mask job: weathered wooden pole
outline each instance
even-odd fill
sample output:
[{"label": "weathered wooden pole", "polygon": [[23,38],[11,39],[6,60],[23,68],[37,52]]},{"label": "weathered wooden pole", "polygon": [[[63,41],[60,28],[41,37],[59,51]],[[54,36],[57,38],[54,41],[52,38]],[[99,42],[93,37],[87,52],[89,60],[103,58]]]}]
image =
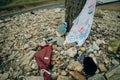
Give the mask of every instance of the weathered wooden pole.
[{"label": "weathered wooden pole", "polygon": [[66,10],[65,19],[65,23],[66,21],[68,25],[67,28],[67,32],[69,32],[73,24],[74,23],[72,23],[74,19],[78,16],[82,9],[86,1],[87,0],[65,0],[65,6]]}]

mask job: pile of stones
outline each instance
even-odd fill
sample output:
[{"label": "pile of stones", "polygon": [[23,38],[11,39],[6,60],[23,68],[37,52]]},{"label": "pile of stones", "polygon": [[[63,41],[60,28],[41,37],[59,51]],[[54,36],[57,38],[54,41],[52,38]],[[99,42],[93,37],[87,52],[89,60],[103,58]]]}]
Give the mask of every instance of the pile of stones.
[{"label": "pile of stones", "polygon": [[[34,58],[34,54],[38,51],[35,50],[36,46],[40,46],[39,45],[43,46],[47,44],[51,44],[53,48],[50,70],[51,74],[52,80],[120,80],[120,27],[120,12],[118,11],[113,11],[96,9],[96,11],[92,27],[90,34],[84,44],[80,47],[73,43],[64,45],[62,45],[60,36],[58,34],[56,29],[58,25],[62,22],[64,22],[65,14],[65,9],[63,8],[56,8],[54,9],[48,9],[40,10],[32,12],[28,12],[20,15],[15,15],[13,16],[0,21],[0,80],[43,80],[40,75],[40,71],[36,62]],[[97,70],[94,75],[91,76],[86,74],[84,71],[84,64],[80,63],[77,59],[77,58],[80,54],[84,54],[92,58],[95,63],[97,66]]]}]

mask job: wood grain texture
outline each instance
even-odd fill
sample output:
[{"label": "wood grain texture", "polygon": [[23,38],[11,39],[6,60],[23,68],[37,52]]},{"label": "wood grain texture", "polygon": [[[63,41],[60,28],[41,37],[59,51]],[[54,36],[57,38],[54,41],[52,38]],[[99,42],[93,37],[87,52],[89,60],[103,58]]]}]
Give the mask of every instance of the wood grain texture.
[{"label": "wood grain texture", "polygon": [[82,9],[86,1],[87,0],[65,0],[65,6],[66,10],[65,13],[66,13],[65,17],[65,21],[66,21],[68,25],[67,30],[67,32],[69,32],[73,24],[74,23],[72,23],[74,19],[78,16]]}]

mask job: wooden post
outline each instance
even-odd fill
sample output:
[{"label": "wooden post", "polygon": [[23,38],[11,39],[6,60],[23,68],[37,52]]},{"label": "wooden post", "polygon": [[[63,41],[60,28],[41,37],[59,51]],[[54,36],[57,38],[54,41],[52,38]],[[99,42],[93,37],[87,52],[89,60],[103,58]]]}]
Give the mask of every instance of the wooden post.
[{"label": "wooden post", "polygon": [[65,21],[66,21],[68,25],[67,28],[67,32],[69,32],[73,24],[74,23],[72,23],[74,19],[78,16],[82,9],[86,1],[87,0],[65,0],[65,6],[66,10],[65,14],[66,12],[65,17]]}]

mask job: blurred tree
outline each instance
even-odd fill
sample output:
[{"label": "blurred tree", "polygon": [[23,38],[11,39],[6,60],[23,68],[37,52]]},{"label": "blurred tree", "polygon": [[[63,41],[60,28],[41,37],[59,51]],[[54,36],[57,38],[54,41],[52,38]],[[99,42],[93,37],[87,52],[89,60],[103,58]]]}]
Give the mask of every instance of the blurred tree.
[{"label": "blurred tree", "polygon": [[67,28],[67,32],[69,32],[73,24],[74,23],[72,23],[74,19],[78,16],[82,9],[86,1],[87,0],[65,0],[65,4],[66,12],[64,13],[66,13],[65,17],[65,21],[66,21],[68,25]]}]

